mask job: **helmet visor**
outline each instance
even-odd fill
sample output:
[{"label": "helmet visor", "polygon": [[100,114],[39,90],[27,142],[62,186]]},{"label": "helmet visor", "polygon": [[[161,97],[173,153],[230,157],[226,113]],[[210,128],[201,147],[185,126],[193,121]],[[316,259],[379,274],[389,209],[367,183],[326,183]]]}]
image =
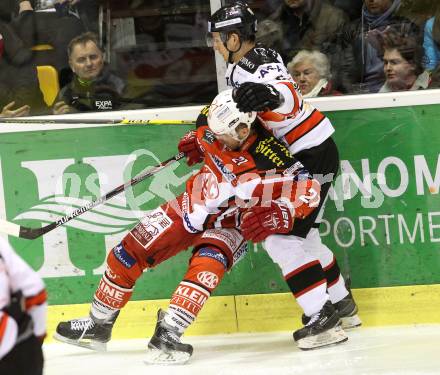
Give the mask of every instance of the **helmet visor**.
[{"label": "helmet visor", "polygon": [[228,33],[218,32],[208,32],[206,35],[206,43],[208,47],[214,47],[215,43],[220,42],[224,45],[227,41],[228,37]]}]

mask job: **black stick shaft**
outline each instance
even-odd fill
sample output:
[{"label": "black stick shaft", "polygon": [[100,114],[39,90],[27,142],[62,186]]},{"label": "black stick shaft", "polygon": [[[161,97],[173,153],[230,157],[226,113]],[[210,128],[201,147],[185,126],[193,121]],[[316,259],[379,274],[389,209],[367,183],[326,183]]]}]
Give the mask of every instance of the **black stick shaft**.
[{"label": "black stick shaft", "polygon": [[132,178],[131,180],[117,187],[103,196],[77,209],[70,214],[63,217],[52,223],[40,228],[33,228],[21,226],[20,225],[19,238],[33,239],[37,238],[64,224],[104,202],[110,199],[128,188],[128,187],[133,186],[140,182],[146,178],[151,176],[174,162],[184,158],[184,153],[179,153],[151,169],[145,171]]}]

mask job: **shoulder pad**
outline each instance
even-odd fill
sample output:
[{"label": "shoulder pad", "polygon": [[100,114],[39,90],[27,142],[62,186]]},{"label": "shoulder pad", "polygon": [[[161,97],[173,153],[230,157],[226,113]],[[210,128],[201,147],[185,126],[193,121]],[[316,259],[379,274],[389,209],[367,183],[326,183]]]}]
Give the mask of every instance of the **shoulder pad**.
[{"label": "shoulder pad", "polygon": [[279,62],[278,57],[279,56],[277,52],[273,49],[265,47],[261,45],[260,45],[253,48],[252,52],[260,62],[261,63],[270,63]]},{"label": "shoulder pad", "polygon": [[260,65],[271,63],[275,63],[279,62],[278,58],[278,54],[275,50],[261,46],[257,46],[248,52],[245,56],[241,58],[237,64],[239,66],[243,69],[252,73],[256,71]]}]

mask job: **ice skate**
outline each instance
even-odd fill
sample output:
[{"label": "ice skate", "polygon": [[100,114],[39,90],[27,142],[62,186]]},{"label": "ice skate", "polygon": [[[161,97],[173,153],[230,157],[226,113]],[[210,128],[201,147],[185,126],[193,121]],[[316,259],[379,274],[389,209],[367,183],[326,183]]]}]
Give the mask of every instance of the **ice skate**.
[{"label": "ice skate", "polygon": [[293,333],[293,337],[299,348],[303,350],[309,350],[339,343],[346,341],[348,338],[341,326],[341,321],[337,312],[331,302],[327,301],[319,312],[311,316],[306,325]]},{"label": "ice skate", "polygon": [[[362,322],[357,314],[358,308],[356,304],[350,291],[348,295],[337,303],[333,304],[334,307],[338,313],[341,320],[342,326],[344,330],[355,328],[361,326]],[[310,318],[304,314],[302,316],[302,324],[305,325],[309,322]]]},{"label": "ice skate", "polygon": [[145,361],[148,364],[160,364],[164,365],[183,364],[187,362],[193,353],[193,347],[188,344],[184,344],[180,342],[181,335],[177,329],[167,324],[164,319],[166,315],[166,312],[160,309],[158,312],[158,321],[156,325],[155,331],[148,345],[147,354]]},{"label": "ice skate", "polygon": [[357,313],[358,312],[358,308],[356,304],[350,290],[349,294],[344,298],[338,302],[333,305],[338,312],[341,319],[343,329],[350,329],[355,328],[361,326],[362,322]]},{"label": "ice skate", "polygon": [[111,321],[104,323],[99,323],[91,316],[72,320],[64,322],[60,322],[57,327],[56,332],[53,337],[57,340],[66,343],[98,351],[106,351],[107,343],[111,338],[112,329],[117,316],[117,314]]}]

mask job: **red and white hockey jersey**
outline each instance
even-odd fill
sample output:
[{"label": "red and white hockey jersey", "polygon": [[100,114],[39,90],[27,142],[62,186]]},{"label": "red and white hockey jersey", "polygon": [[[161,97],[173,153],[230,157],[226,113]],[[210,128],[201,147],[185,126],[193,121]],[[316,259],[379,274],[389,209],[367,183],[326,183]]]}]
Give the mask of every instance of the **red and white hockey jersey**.
[{"label": "red and white hockey jersey", "polygon": [[182,216],[185,227],[189,232],[194,233],[215,227],[238,227],[238,213],[246,209],[250,205],[261,205],[272,200],[282,200],[290,209],[294,217],[305,218],[319,203],[320,185],[309,173],[300,162],[293,157],[286,147],[269,132],[261,126],[257,125],[254,132],[237,152],[226,149],[215,137],[208,127],[202,126],[197,129],[197,138],[201,147],[205,150],[205,164],[195,176],[188,180],[182,202]]},{"label": "red and white hockey jersey", "polygon": [[226,74],[227,86],[238,88],[244,82],[264,83],[273,85],[281,94],[284,100],[283,104],[278,108],[269,112],[259,113],[259,117],[263,120],[265,125],[274,133],[275,137],[286,143],[292,154],[320,145],[324,141],[332,135],[334,129],[329,119],[310,104],[303,101],[299,88],[287,70],[279,54],[272,49],[257,45],[236,63],[229,65]]},{"label": "red and white hockey jersey", "polygon": [[30,268],[15,252],[9,244],[4,239],[0,238],[0,359],[6,355],[16,344],[18,337],[18,326],[14,319],[2,310],[9,305],[11,294],[20,290],[25,298],[25,307],[27,312],[31,317],[33,321],[33,332],[35,336],[43,338],[46,333],[46,322],[47,298],[44,284],[42,280],[35,271]]}]

